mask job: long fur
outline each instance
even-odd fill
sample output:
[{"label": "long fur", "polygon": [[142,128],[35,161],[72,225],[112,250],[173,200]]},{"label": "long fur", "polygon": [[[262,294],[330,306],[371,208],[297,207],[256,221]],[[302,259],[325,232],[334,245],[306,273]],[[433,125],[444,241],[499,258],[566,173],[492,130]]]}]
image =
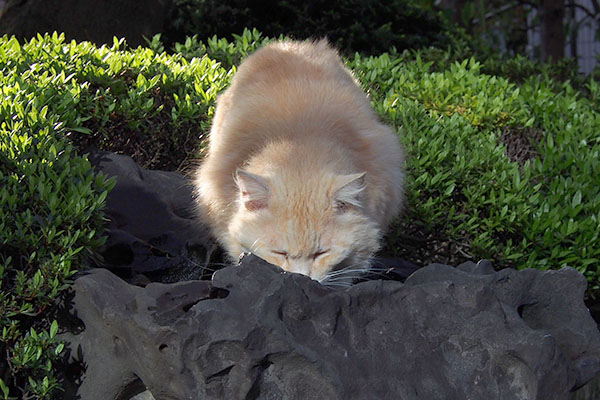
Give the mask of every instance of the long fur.
[{"label": "long fur", "polygon": [[366,262],[378,249],[383,230],[399,211],[403,201],[403,150],[394,131],[379,121],[367,98],[343,64],[337,52],[323,40],[316,42],[279,41],[268,45],[251,55],[241,64],[229,88],[219,97],[211,131],[208,154],[195,176],[200,216],[211,226],[216,237],[234,260],[243,250],[251,250],[261,257],[287,270],[302,273],[322,281],[336,265],[353,265]]}]

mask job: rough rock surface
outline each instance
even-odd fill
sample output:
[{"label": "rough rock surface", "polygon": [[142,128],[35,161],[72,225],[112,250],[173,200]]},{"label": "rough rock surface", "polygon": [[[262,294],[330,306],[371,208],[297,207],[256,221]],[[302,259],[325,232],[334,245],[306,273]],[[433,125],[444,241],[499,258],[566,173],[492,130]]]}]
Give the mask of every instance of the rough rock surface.
[{"label": "rough rock surface", "polygon": [[13,1],[9,0],[0,11],[0,34],[15,35],[19,38],[30,38],[39,33],[58,31],[65,33],[67,39],[86,40],[100,45],[105,43],[112,44],[114,36],[119,37],[125,37],[130,45],[137,46],[145,43],[143,36],[150,38],[156,33],[163,32],[166,19],[173,0],[105,0],[101,1],[89,0],[27,0]]},{"label": "rough rock surface", "polygon": [[106,400],[127,398],[147,387],[156,399],[483,399],[513,399],[540,400],[567,399],[571,390],[582,385],[600,370],[600,334],[582,300],[587,281],[576,271],[568,268],[559,271],[513,270],[494,272],[489,263],[465,264],[457,268],[436,264],[418,270],[403,283],[392,281],[368,281],[344,290],[331,290],[304,276],[286,273],[254,257],[247,257],[239,267],[229,267],[216,272],[212,281],[193,281],[170,284],[151,283],[144,288],[129,285],[105,269],[94,270],[75,281],[74,309],[85,325],[85,330],[71,339],[71,348],[88,366],[78,393],[83,400]]}]

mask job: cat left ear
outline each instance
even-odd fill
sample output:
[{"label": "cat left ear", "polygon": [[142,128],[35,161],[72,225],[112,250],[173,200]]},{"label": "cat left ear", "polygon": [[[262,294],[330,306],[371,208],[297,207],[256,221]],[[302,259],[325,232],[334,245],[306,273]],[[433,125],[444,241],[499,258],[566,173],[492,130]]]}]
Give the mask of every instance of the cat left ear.
[{"label": "cat left ear", "polygon": [[362,193],[366,187],[366,172],[341,176],[337,177],[341,185],[335,193],[334,198],[337,210],[344,211],[348,205],[356,207],[362,207]]},{"label": "cat left ear", "polygon": [[235,181],[239,189],[241,200],[245,207],[249,211],[257,211],[267,207],[269,194],[269,186],[265,178],[255,174],[250,173],[240,169],[236,169]]}]

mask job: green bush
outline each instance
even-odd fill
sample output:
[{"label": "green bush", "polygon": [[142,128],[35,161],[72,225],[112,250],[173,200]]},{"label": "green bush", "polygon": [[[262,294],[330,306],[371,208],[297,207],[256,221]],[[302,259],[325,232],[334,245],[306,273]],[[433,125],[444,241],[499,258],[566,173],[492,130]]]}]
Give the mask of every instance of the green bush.
[{"label": "green bush", "polygon": [[430,70],[436,72],[448,70],[455,63],[470,58],[474,58],[481,62],[481,72],[489,75],[507,78],[513,83],[523,84],[532,77],[543,76],[546,82],[554,85],[559,92],[561,83],[569,81],[573,87],[587,94],[586,86],[587,78],[579,72],[575,59],[566,58],[554,63],[545,63],[532,60],[521,55],[510,57],[502,57],[493,49],[478,46],[475,42],[462,40],[457,42],[454,46],[446,48],[432,47],[417,49],[406,50],[400,55],[404,62],[411,63],[419,59],[423,62],[431,63]]},{"label": "green bush", "polygon": [[[198,35],[187,37],[183,43],[174,43],[173,48],[174,52],[188,60],[195,58],[201,58],[205,56],[220,63],[223,68],[230,69],[238,65],[247,56],[272,40],[263,36],[258,30],[244,29],[240,35],[233,34],[234,41],[232,42],[223,38],[219,38],[215,35],[207,39],[205,43],[198,39]],[[149,44],[151,47],[162,51],[163,47],[160,34],[153,37]]]},{"label": "green bush", "polygon": [[5,36],[0,38],[0,194],[0,319],[2,323],[0,370],[0,398],[60,398],[61,378],[56,369],[64,345],[55,337],[59,329],[54,316],[62,295],[76,271],[85,268],[89,257],[104,242],[102,209],[106,197],[114,182],[94,173],[83,152],[92,144],[103,149],[131,153],[142,165],[176,169],[187,156],[198,152],[203,132],[207,129],[217,93],[229,82],[230,74],[217,63],[206,57],[189,60],[144,48],[129,49],[123,41],[115,40],[112,47],[97,47],[89,43],[65,43],[63,35],[52,34],[38,37],[24,44]]},{"label": "green bush", "polygon": [[[86,256],[104,242],[101,232],[103,221],[101,212],[107,192],[113,184],[100,175],[94,176],[88,161],[75,153],[73,146],[64,139],[73,121],[62,117],[69,114],[74,102],[65,100],[78,89],[62,71],[38,75],[34,63],[25,64],[22,55],[26,52],[15,39],[3,37],[0,41],[0,78],[2,94],[0,106],[0,278],[2,282],[0,296],[0,320],[2,324],[0,371],[4,380],[0,379],[1,398],[47,398],[60,387],[53,363],[60,355],[64,346],[56,338],[58,327],[51,310],[73,275],[81,266]],[[36,47],[39,43],[31,42],[28,47]],[[52,46],[44,46],[47,51]]]},{"label": "green bush", "polygon": [[[555,268],[571,265],[586,275],[594,290],[599,290],[600,248],[598,244],[600,212],[600,163],[600,115],[598,111],[599,84],[591,80],[588,85],[591,99],[585,98],[568,83],[557,84],[545,76],[532,76],[520,86],[505,79],[481,73],[481,65],[472,59],[453,64],[445,71],[430,72],[431,64],[417,58],[411,63],[384,55],[377,57],[356,57],[349,63],[374,99],[374,105],[381,115],[399,128],[408,151],[408,181],[409,211],[421,228],[444,233],[450,248],[457,249],[462,258],[490,258],[500,265],[524,268]],[[402,242],[392,240],[392,247],[402,247]]]}]

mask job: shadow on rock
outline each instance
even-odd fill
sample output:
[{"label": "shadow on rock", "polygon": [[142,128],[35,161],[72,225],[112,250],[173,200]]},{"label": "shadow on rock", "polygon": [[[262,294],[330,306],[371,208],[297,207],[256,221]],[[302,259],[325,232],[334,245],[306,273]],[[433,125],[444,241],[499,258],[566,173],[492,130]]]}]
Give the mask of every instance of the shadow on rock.
[{"label": "shadow on rock", "polygon": [[106,175],[117,179],[116,185],[107,198],[106,213],[108,220],[108,240],[101,253],[102,261],[97,265],[107,268],[119,276],[131,282],[145,284],[151,281],[170,282],[194,279],[209,279],[215,268],[209,261],[218,252],[208,230],[197,221],[194,211],[193,188],[185,177],[177,172],[150,170],[139,167],[130,157],[102,151],[92,151],[89,155],[90,161],[95,168]]}]

